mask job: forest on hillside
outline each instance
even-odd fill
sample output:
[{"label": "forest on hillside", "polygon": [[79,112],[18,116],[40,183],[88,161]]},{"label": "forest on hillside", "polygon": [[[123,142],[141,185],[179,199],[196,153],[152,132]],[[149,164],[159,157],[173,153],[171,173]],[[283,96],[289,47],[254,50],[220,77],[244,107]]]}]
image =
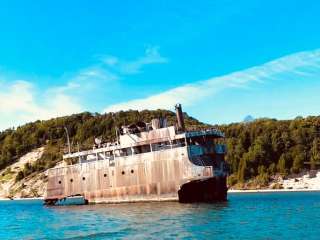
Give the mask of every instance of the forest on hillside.
[{"label": "forest on hillside", "polygon": [[[38,121],[26,124],[15,129],[10,129],[0,132],[0,170],[17,161],[19,157],[41,146],[45,146],[45,151],[41,159],[31,165],[27,163],[22,171],[18,174],[17,181],[35,172],[40,172],[52,167],[62,160],[62,155],[66,148],[67,139],[64,127],[68,128],[72,150],[73,151],[92,148],[95,137],[101,138],[104,142],[116,140],[116,129],[124,125],[128,125],[140,121],[150,122],[153,118],[166,117],[170,125],[176,122],[175,113],[165,110],[147,111],[149,110],[139,111],[122,111],[115,113],[100,114],[96,113],[94,114],[86,112],[44,121]],[[195,129],[208,126],[185,114],[185,123],[188,129]]]},{"label": "forest on hillside", "polygon": [[255,185],[266,186],[272,176],[278,175],[285,177],[290,174],[297,174],[304,170],[316,169],[320,162],[320,117],[310,117],[306,118],[298,117],[293,120],[279,121],[272,119],[261,119],[248,123],[241,123],[219,126],[225,133],[228,152],[227,158],[230,168],[229,184],[244,183],[250,179],[255,181]]},{"label": "forest on hillside", "polygon": [[[250,180],[262,186],[267,184],[273,176],[278,175],[286,176],[293,173],[298,173],[305,169],[315,169],[320,162],[320,117],[313,117],[303,118],[299,117],[293,120],[279,121],[272,119],[260,119],[247,123],[237,123],[219,126],[215,126],[225,133],[228,151],[226,157],[230,167],[229,185],[242,184]],[[18,174],[17,181],[35,172],[40,172],[52,167],[58,162],[62,160],[62,154],[66,147],[66,135],[64,127],[68,129],[73,150],[91,148],[95,137],[99,137],[104,141],[114,140],[116,135],[115,128],[141,121],[149,122],[154,117],[167,117],[169,124],[175,124],[175,114],[170,111],[162,110],[150,111],[146,110],[141,112],[131,110],[105,114],[94,114],[86,112],[44,121],[38,121],[26,124],[15,129],[10,129],[0,132],[0,170],[13,163],[21,156],[40,146],[45,146],[45,151],[41,159],[32,164],[26,164],[25,169]],[[185,114],[186,129],[199,129],[211,126],[203,123]]]}]

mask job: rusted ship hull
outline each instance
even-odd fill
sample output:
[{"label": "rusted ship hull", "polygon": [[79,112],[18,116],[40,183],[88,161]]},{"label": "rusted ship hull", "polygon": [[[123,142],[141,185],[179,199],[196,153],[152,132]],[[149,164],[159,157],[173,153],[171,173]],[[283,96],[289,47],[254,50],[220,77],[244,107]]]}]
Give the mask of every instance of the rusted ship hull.
[{"label": "rusted ship hull", "polygon": [[132,202],[155,201],[176,201],[185,202],[226,200],[226,187],[225,178],[220,179],[214,176],[214,172],[212,166],[198,166],[192,163],[189,159],[188,147],[179,147],[181,148],[170,149],[139,155],[129,157],[120,157],[114,166],[110,166],[110,162],[105,160],[84,163],[61,168],[50,169],[48,175],[47,193],[44,200],[48,204],[53,204],[61,199],[73,196],[83,196],[88,203],[111,203]]},{"label": "rusted ship hull", "polygon": [[151,123],[140,122],[127,126],[122,127],[119,137],[116,142],[101,145],[101,140],[95,139],[96,144],[93,149],[80,152],[71,153],[69,148],[69,153],[64,155],[63,159],[77,159],[79,164],[58,168],[49,169],[47,189],[45,199],[46,204],[53,204],[63,199],[75,196],[82,196],[87,203],[110,203],[156,201],[167,201],[178,200],[182,202],[202,202],[225,201],[227,192],[226,181],[227,170],[224,159],[225,145],[220,142],[224,137],[223,133],[216,129],[210,129],[198,131],[186,131],[181,106],[176,104],[177,126],[167,126],[165,119],[153,119]]}]

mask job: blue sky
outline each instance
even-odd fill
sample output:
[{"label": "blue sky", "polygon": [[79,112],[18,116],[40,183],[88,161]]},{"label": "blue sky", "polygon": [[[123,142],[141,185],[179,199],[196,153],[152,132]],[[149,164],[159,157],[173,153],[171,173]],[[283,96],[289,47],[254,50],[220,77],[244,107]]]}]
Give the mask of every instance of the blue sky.
[{"label": "blue sky", "polygon": [[0,130],[39,119],[45,119],[85,111],[97,112],[114,111],[122,109],[153,109],[162,108],[173,109],[175,102],[181,102],[189,114],[207,123],[225,123],[241,121],[247,115],[285,119],[297,116],[320,115],[320,105],[320,1],[278,1],[274,0],[264,1],[253,0],[239,1],[218,0],[214,1],[159,1],[117,1],[5,1],[0,2]]}]

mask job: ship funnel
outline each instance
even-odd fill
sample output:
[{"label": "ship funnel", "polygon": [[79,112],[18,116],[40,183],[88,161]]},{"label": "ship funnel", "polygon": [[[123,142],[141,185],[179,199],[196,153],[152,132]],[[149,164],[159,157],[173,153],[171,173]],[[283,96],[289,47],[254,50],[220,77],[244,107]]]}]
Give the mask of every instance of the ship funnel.
[{"label": "ship funnel", "polygon": [[185,131],[184,117],[183,116],[181,104],[176,104],[175,106],[176,114],[177,122],[177,126],[179,131]]}]

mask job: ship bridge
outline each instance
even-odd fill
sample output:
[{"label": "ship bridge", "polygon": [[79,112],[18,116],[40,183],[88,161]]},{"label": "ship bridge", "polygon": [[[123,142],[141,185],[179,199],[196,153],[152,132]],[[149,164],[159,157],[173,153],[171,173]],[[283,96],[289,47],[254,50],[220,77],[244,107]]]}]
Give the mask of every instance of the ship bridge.
[{"label": "ship bridge", "polygon": [[122,157],[170,149],[188,146],[190,156],[198,156],[209,153],[213,153],[222,154],[226,151],[224,146],[219,139],[223,139],[224,135],[221,131],[214,129],[195,131],[178,132],[175,126],[171,126],[169,127],[161,128],[143,132],[133,133],[124,133],[119,136],[119,140],[118,142],[103,144],[102,145],[89,150],[78,152],[65,154],[62,159],[78,158],[79,163],[90,161],[105,160],[109,160],[112,162],[118,157]]},{"label": "ship bridge", "polygon": [[93,149],[79,152],[65,154],[62,159],[77,158],[80,163],[91,161],[106,160],[110,160],[110,165],[114,164],[114,160],[118,157],[123,157],[175,148],[180,147],[187,147],[190,158],[194,160],[195,164],[207,165],[208,163],[204,162],[200,163],[195,159],[201,156],[208,156],[211,154],[219,154],[223,155],[226,151],[225,146],[221,140],[224,139],[224,135],[220,130],[212,128],[210,129],[194,131],[185,131],[184,120],[182,113],[181,106],[176,107],[177,125],[173,126],[167,126],[167,120],[164,118],[153,119],[151,123],[139,122],[121,128],[117,130],[117,141],[112,143],[99,144],[94,146]]}]

